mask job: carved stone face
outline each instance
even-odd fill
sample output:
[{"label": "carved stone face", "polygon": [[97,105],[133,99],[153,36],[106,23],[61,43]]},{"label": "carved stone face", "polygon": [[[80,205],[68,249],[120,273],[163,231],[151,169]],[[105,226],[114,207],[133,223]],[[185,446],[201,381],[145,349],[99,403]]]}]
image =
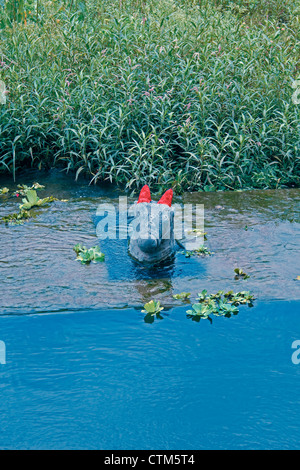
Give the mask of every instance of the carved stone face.
[{"label": "carved stone face", "polygon": [[[142,190],[139,200],[142,199],[142,202],[138,202],[134,207],[133,214],[133,223],[131,224],[132,232],[130,235],[129,252],[137,261],[149,264],[155,264],[171,256],[174,251],[175,242],[174,239],[174,212],[171,207],[170,192],[165,199],[164,195],[158,203],[154,202],[147,202],[147,197],[143,197]],[[167,201],[170,205],[163,202]]]}]

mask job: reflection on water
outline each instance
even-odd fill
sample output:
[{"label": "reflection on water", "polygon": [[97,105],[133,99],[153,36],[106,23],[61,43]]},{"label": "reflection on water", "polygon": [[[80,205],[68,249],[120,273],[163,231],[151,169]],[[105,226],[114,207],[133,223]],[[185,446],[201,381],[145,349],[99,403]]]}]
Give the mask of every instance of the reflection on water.
[{"label": "reflection on water", "polygon": [[[40,192],[41,197],[52,195],[69,202],[56,202],[47,207],[34,211],[35,217],[23,226],[7,227],[0,223],[0,232],[2,247],[0,262],[1,290],[1,314],[14,314],[72,309],[98,309],[104,307],[140,306],[153,298],[160,300],[164,306],[169,307],[182,303],[173,299],[172,294],[184,291],[192,293],[192,299],[203,289],[213,292],[220,290],[249,290],[261,299],[300,299],[300,282],[295,280],[300,273],[300,189],[260,191],[203,193],[186,194],[174,202],[205,204],[205,228],[208,238],[206,245],[215,254],[208,257],[196,257],[186,258],[180,249],[166,266],[149,269],[136,265],[127,253],[127,241],[102,241],[100,245],[106,256],[106,262],[84,266],[76,261],[73,246],[78,243],[91,247],[98,243],[93,220],[99,203],[112,203],[117,206],[120,193],[110,185],[89,187],[85,183],[75,183],[72,178],[55,171],[45,176],[31,174],[19,181],[26,184],[36,181],[46,186],[46,190]],[[17,199],[0,197],[0,217],[16,211],[18,203]],[[251,277],[246,280],[234,280],[236,267],[243,269]],[[0,186],[15,187],[2,178]]]}]

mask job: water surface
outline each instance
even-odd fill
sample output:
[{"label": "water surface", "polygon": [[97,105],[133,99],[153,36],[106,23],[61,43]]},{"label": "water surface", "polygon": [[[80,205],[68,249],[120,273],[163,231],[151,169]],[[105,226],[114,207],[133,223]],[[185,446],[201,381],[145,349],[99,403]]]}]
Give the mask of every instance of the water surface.
[{"label": "water surface", "polygon": [[[300,189],[265,191],[202,193],[187,194],[174,200],[179,203],[195,203],[204,204],[208,247],[214,254],[208,257],[198,257],[186,258],[179,249],[173,262],[164,269],[149,270],[136,268],[123,245],[112,241],[99,243],[106,256],[106,262],[84,266],[75,261],[74,244],[81,243],[89,247],[99,244],[93,222],[99,203],[113,203],[117,208],[120,192],[110,186],[89,187],[85,183],[75,183],[71,177],[66,177],[56,171],[46,177],[34,175],[26,176],[31,184],[36,179],[47,187],[40,193],[40,197],[51,195],[69,202],[56,202],[47,207],[35,210],[35,217],[22,226],[7,227],[0,223],[0,235],[3,249],[0,260],[0,270],[2,295],[1,314],[18,314],[36,312],[58,311],[66,309],[91,309],[139,306],[154,297],[170,307],[178,305],[172,294],[184,291],[191,292],[193,298],[204,289],[213,292],[220,290],[251,290],[259,299],[300,299],[300,282],[295,280],[299,273],[300,249]],[[1,197],[0,217],[17,210],[18,201],[14,198]],[[237,266],[251,276],[248,280],[234,280],[234,270]],[[0,186],[8,186],[7,181],[0,182]]]},{"label": "water surface", "polygon": [[228,319],[219,317],[211,324],[202,320],[199,324],[185,319],[185,308],[173,308],[164,320],[156,321],[151,325],[145,323],[139,310],[106,310],[2,317],[1,322],[1,337],[7,345],[7,364],[0,366],[0,414],[1,418],[0,449],[160,449],[299,449],[300,367],[292,363],[292,341],[300,339],[299,302],[275,302],[258,302],[254,309],[243,308],[238,316]]},{"label": "water surface", "polygon": [[[52,195],[69,202],[58,201],[34,212],[35,217],[22,226],[0,226],[2,247],[0,259],[0,339],[6,345],[6,364],[0,364],[0,449],[299,449],[300,367],[292,362],[292,342],[300,339],[300,288],[299,237],[300,193],[299,189],[185,194],[174,202],[204,204],[208,248],[214,253],[211,257],[187,258],[178,250],[174,259],[162,269],[145,270],[136,267],[121,244],[108,241],[103,246],[106,262],[83,267],[77,260],[72,247],[79,242],[89,247],[98,244],[93,220],[98,206],[102,202],[117,204],[120,191],[110,185],[88,187],[85,181],[77,182],[54,170],[47,175],[32,173],[24,175],[19,182],[30,184],[36,181],[47,186],[40,197]],[[194,322],[186,316],[188,305],[174,300],[172,295],[181,291],[191,292],[193,299],[203,288],[214,294],[219,290],[250,290],[257,299],[253,308],[241,307],[238,315],[231,318],[214,318],[212,324],[207,321]],[[141,308],[151,298],[160,299],[165,308],[162,319],[146,324]],[[17,210],[19,201],[14,198],[0,197],[0,217]],[[234,270],[238,266],[251,276],[246,280],[234,280]],[[0,186],[16,187],[2,177]]]}]

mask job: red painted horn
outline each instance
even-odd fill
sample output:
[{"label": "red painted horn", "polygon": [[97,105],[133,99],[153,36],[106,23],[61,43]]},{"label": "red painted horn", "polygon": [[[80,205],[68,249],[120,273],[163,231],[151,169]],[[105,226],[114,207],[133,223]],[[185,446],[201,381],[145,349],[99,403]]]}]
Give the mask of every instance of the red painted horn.
[{"label": "red painted horn", "polygon": [[163,195],[158,202],[158,204],[165,204],[171,207],[173,195],[173,191],[172,189],[168,189]]},{"label": "red painted horn", "polygon": [[144,185],[140,192],[139,198],[137,203],[144,203],[142,202],[150,203],[151,201],[151,195],[150,190],[148,185]]}]

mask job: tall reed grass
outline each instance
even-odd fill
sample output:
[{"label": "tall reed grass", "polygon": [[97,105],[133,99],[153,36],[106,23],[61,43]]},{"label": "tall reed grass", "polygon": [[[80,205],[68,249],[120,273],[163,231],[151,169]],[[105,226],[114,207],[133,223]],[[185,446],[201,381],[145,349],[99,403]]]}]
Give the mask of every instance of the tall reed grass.
[{"label": "tall reed grass", "polygon": [[298,2],[273,0],[262,4],[255,0],[246,2],[225,0],[207,1],[110,0],[25,2],[19,16],[13,18],[7,7],[0,12],[0,80],[4,81],[9,92],[5,105],[0,106],[0,170],[14,173],[27,166],[41,168],[54,166],[90,174],[93,182],[111,180],[134,190],[146,182],[159,191],[171,186],[179,193],[185,190],[199,190],[265,188],[300,185],[299,126],[300,106],[293,102],[293,82],[299,77],[300,35]]}]

